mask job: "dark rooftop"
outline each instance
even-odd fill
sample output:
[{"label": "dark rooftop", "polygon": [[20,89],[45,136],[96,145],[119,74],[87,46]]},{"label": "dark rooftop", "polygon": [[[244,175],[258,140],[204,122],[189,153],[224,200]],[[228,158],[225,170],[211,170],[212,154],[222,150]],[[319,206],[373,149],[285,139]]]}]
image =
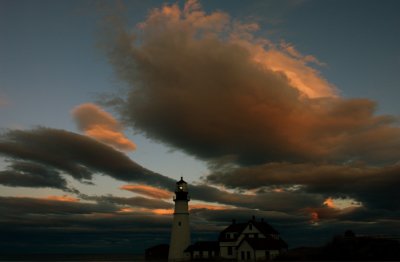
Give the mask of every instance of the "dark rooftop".
[{"label": "dark rooftop", "polygon": [[[263,234],[266,236],[271,235],[278,235],[279,233],[278,231],[273,228],[273,227],[263,220],[259,221],[258,222],[254,218],[246,223],[233,223],[221,232],[219,237],[219,241],[229,242],[236,241],[241,232],[245,229],[247,225],[251,223],[254,226]],[[226,238],[226,233],[237,233],[235,237],[233,238]]]}]

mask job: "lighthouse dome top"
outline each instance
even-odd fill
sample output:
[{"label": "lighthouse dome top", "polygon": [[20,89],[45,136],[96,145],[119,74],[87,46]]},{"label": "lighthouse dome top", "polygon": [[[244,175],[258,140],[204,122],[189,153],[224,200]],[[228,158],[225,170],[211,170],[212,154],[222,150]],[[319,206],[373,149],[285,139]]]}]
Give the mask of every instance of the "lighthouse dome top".
[{"label": "lighthouse dome top", "polygon": [[176,182],[177,185],[182,184],[187,184],[183,179],[183,178],[182,176],[180,180]]},{"label": "lighthouse dome top", "polygon": [[176,191],[174,192],[188,192],[188,189],[187,184],[183,179],[183,178],[182,176],[180,180],[176,182]]}]

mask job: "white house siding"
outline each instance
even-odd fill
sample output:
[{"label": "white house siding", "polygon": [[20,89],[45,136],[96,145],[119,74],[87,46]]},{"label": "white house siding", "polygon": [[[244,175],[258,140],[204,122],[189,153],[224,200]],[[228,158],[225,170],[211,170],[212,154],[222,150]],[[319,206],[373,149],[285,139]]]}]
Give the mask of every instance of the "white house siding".
[{"label": "white house siding", "polygon": [[200,258],[200,252],[198,251],[194,251],[193,254],[193,258],[197,259]]},{"label": "white house siding", "polygon": [[264,250],[256,250],[255,253],[256,261],[268,260],[269,258],[270,257],[266,257],[266,251]]},{"label": "white house siding", "polygon": [[[235,259],[237,255],[236,248],[236,242],[220,242],[220,255],[222,258],[231,259]],[[228,252],[228,247],[232,247],[232,255],[229,255]]]},{"label": "white house siding", "polygon": [[280,254],[280,251],[278,250],[270,250],[270,259],[274,259],[276,257]]},{"label": "white house siding", "polygon": [[245,241],[238,247],[237,258],[237,260],[240,261],[254,261],[254,251],[250,245]]}]

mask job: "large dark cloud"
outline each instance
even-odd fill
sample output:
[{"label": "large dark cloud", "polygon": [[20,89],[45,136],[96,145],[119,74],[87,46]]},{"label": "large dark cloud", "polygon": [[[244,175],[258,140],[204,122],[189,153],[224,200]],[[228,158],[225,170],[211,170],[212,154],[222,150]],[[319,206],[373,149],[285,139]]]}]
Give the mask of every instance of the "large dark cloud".
[{"label": "large dark cloud", "polygon": [[133,161],[123,153],[116,150],[91,138],[67,131],[42,127],[32,130],[11,130],[1,135],[0,142],[0,154],[6,157],[14,159],[21,159],[62,171],[81,181],[86,181],[91,180],[94,173],[99,173],[108,175],[118,180],[130,182],[140,182],[163,187],[169,189],[174,187],[174,181],[171,179],[151,171],[139,165]]},{"label": "large dark cloud", "polygon": [[67,183],[66,181],[57,170],[42,165],[37,163],[30,162],[16,161],[12,161],[7,170],[0,171],[0,184],[13,187],[20,187],[18,186],[27,187],[45,187],[58,188],[64,190],[68,190]]},{"label": "large dark cloud", "polygon": [[301,162],[306,161],[330,161],[339,162],[357,159],[377,163],[392,163],[397,161],[400,153],[400,131],[396,117],[375,115],[376,103],[367,99],[348,99],[340,97],[332,86],[314,69],[307,64],[311,61],[317,61],[314,57],[301,55],[292,45],[284,44],[280,46],[272,44],[270,40],[256,38],[252,32],[258,27],[253,24],[242,24],[231,20],[227,14],[216,12],[209,14],[204,13],[196,2],[190,1],[182,11],[177,5],[167,6],[152,11],[146,20],[138,26],[140,30],[135,31],[118,28],[115,40],[109,51],[109,57],[119,76],[129,84],[129,88],[123,95],[117,106],[128,124],[152,138],[206,160],[229,157],[241,165],[258,164],[273,161]]},{"label": "large dark cloud", "polygon": [[244,207],[262,210],[279,210],[277,211],[286,210],[297,210],[302,207],[311,206],[320,206],[324,200],[322,196],[318,194],[311,194],[300,192],[283,192],[279,193],[275,192],[262,192],[254,194],[236,192],[230,192],[206,185],[189,186],[190,194],[193,198],[202,200],[204,201],[213,202],[240,207]]},{"label": "large dark cloud", "polygon": [[398,210],[400,207],[395,195],[399,192],[397,186],[400,182],[400,166],[396,165],[383,167],[374,167],[361,164],[334,165],[330,164],[302,164],[280,163],[270,163],[268,164],[250,167],[232,168],[217,171],[211,174],[207,177],[207,181],[233,188],[252,189],[262,188],[264,186],[272,188],[289,188],[295,186],[301,186],[302,192],[316,193],[329,197],[353,198],[372,208]]}]

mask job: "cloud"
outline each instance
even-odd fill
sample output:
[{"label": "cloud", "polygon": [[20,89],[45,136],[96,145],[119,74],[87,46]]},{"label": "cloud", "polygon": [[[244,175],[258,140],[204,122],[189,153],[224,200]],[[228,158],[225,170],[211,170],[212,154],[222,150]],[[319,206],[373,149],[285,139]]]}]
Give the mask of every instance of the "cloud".
[{"label": "cloud", "polygon": [[336,208],[336,206],[332,198],[330,197],[326,199],[323,204],[327,206],[328,207],[332,208]]},{"label": "cloud", "polygon": [[160,199],[172,199],[173,192],[165,190],[150,186],[144,185],[124,185],[120,187],[121,189],[148,196],[153,198]]},{"label": "cloud", "polygon": [[190,186],[189,189],[191,198],[207,202],[220,204],[266,211],[288,211],[295,212],[303,207],[318,206],[325,200],[320,194],[315,194],[303,192],[283,192],[279,193],[275,192],[258,192],[255,194],[250,194],[247,192],[231,192],[214,187],[200,184],[201,185]]},{"label": "cloud", "polygon": [[278,188],[289,188],[297,186],[301,192],[306,192],[320,194],[325,196],[325,198],[332,197],[343,198],[348,197],[360,202],[364,205],[370,208],[395,210],[400,208],[398,201],[393,197],[397,191],[396,185],[400,182],[400,165],[391,165],[382,167],[370,166],[358,163],[340,165],[332,164],[317,164],[307,163],[303,164],[283,163],[269,163],[267,164],[249,167],[243,167],[216,171],[207,177],[208,182],[219,184],[232,188],[253,189],[268,187],[271,189]]},{"label": "cloud", "polygon": [[40,198],[20,197],[0,197],[0,211],[2,215],[0,219],[0,229],[2,233],[0,237],[0,249],[3,254],[16,252],[21,253],[39,250],[47,254],[48,250],[57,250],[61,253],[78,252],[91,250],[97,252],[107,250],[111,252],[116,250],[134,252],[141,252],[153,244],[155,240],[165,237],[165,241],[168,241],[171,220],[171,216],[164,216],[156,215],[150,212],[120,213],[120,207],[106,202],[88,203],[54,200]]},{"label": "cloud", "polygon": [[118,209],[113,205],[102,203],[83,203],[76,201],[66,201],[65,202],[66,198],[53,197],[45,198],[19,197],[0,197],[0,209],[2,214],[6,214],[5,217],[21,214],[65,214],[63,215],[71,214],[83,214],[106,213],[112,212]]},{"label": "cloud", "polygon": [[122,132],[122,127],[114,117],[110,114],[106,112],[100,107],[94,104],[90,103],[86,103],[75,107],[72,111],[72,115],[77,123],[79,129],[89,136],[99,141],[112,146],[120,150],[127,151],[131,151],[136,149],[136,145],[125,136]]},{"label": "cloud", "polygon": [[150,209],[168,209],[173,207],[172,203],[157,199],[153,199],[142,197],[129,197],[129,198],[113,196],[112,195],[102,196],[92,196],[82,195],[81,193],[80,197],[85,200],[114,204],[125,207],[127,206],[132,207],[136,207]]},{"label": "cloud", "polygon": [[[322,225],[333,219],[337,221],[344,220],[348,221],[361,220],[369,221],[368,217],[394,219],[399,206],[393,197],[396,193],[398,167],[394,166],[390,168],[324,165],[276,163],[263,166],[237,168],[225,176],[223,172],[210,176],[207,184],[194,184],[189,186],[191,199],[205,201],[207,206],[200,207],[195,205],[191,212],[197,216],[206,212],[227,210],[215,210],[214,203],[231,207],[233,213],[237,208],[256,212],[278,212],[291,217],[284,226],[288,226],[297,222],[290,220],[297,216],[301,223],[309,223],[311,211],[317,213],[319,218],[318,223]],[[53,174],[56,180],[60,172],[70,175],[82,181],[90,181],[93,175],[99,173],[110,176],[122,181],[137,183],[133,191],[160,199],[152,199],[140,197],[125,198],[113,196],[89,197],[79,194],[80,198],[86,201],[95,201],[95,204],[82,202],[59,200],[75,200],[62,197],[49,199],[9,198],[0,203],[3,210],[11,210],[11,206],[15,205],[12,212],[20,214],[27,212],[38,214],[52,213],[57,214],[95,214],[104,212],[105,217],[111,213],[118,217],[124,214],[158,215],[171,215],[172,203],[160,200],[167,196],[165,189],[173,190],[176,181],[145,169],[134,162],[121,152],[88,137],[61,130],[45,128],[31,130],[14,130],[1,135],[0,151],[4,156],[22,164],[14,164],[15,169],[25,175],[32,175],[23,171],[25,163],[30,163],[25,167],[32,173],[31,164],[44,170],[37,173],[49,174],[49,182]],[[359,208],[340,210],[324,207],[323,202],[329,197],[335,198],[347,196],[363,203],[362,213]],[[102,225],[97,219],[86,221],[88,228]],[[239,191],[229,191],[211,186],[221,184],[234,188]],[[247,179],[235,187],[236,180],[242,177]],[[268,186],[282,189],[277,191],[269,190]],[[32,227],[40,221],[35,218]],[[198,228],[207,227],[199,222]],[[261,188],[260,185],[269,185]],[[206,223],[213,224],[212,220]],[[296,189],[296,185],[302,186]]]},{"label": "cloud", "polygon": [[58,170],[73,177],[78,180],[83,181],[90,181],[95,173],[98,173],[110,176],[118,180],[129,182],[140,182],[164,188],[174,188],[175,182],[174,180],[153,172],[139,165],[133,161],[123,153],[112,148],[91,138],[63,130],[54,129],[41,127],[33,130],[11,130],[5,133],[0,136],[0,154],[7,158],[24,160],[33,163],[50,168],[50,170]]},{"label": "cloud", "polygon": [[[9,159],[31,163],[29,166],[38,166],[42,176],[48,174],[50,183],[51,179],[57,180],[60,172],[69,175],[82,182],[92,181],[94,174],[107,175],[121,181],[137,183],[140,185],[125,187],[149,196],[166,198],[172,194],[164,190],[172,191],[175,187],[175,180],[153,172],[137,164],[123,153],[86,136],[62,130],[47,128],[39,128],[31,130],[11,130],[0,136],[0,154]],[[230,193],[211,186],[201,185],[190,185],[191,195],[195,199],[231,205],[261,205],[260,201],[251,204],[255,196]],[[29,173],[23,173],[19,183],[13,182],[17,186],[28,185],[29,180],[33,175]],[[60,188],[59,184],[52,187]],[[9,181],[13,178],[8,176]],[[7,182],[9,186],[11,182]]]},{"label": "cloud", "polygon": [[79,202],[79,199],[66,195],[62,195],[64,196],[49,196],[44,199],[52,200],[68,202]]},{"label": "cloud", "polygon": [[17,186],[26,187],[44,187],[57,188],[61,189],[66,190],[68,189],[66,180],[63,178],[57,170],[47,167],[37,163],[32,162],[18,161],[11,161],[11,163],[6,170],[0,171],[0,184],[13,187],[19,187]]},{"label": "cloud", "polygon": [[335,87],[322,77],[316,66],[321,63],[315,57],[301,54],[291,43],[274,44],[271,40],[257,37],[254,31],[259,27],[254,24],[243,24],[230,18],[227,14],[220,12],[205,13],[197,2],[189,2],[182,10],[175,4],[152,10],[146,20],[139,24],[136,30],[115,28],[115,42],[111,43],[108,52],[109,58],[120,78],[126,81],[130,87],[120,98],[117,107],[125,123],[149,137],[208,161],[229,157],[240,165],[252,165],[278,161],[298,162],[344,162],[349,160],[361,160],[379,164],[397,162],[400,151],[400,131],[396,117],[375,115],[376,103],[367,99],[349,99],[340,97]]},{"label": "cloud", "polygon": [[211,210],[221,210],[232,209],[232,207],[228,206],[218,205],[208,204],[204,204],[194,203],[196,204],[191,204],[189,207],[191,211],[198,209],[204,210],[202,209]]}]

